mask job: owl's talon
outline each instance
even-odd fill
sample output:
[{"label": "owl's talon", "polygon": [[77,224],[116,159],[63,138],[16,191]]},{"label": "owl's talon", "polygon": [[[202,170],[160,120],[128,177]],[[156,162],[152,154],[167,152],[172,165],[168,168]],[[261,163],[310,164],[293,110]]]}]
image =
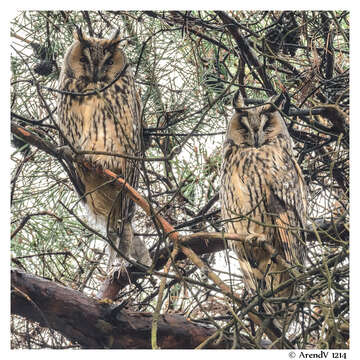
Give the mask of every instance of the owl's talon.
[{"label": "owl's talon", "polygon": [[73,150],[67,145],[65,145],[57,147],[56,152],[57,150],[57,155],[62,158],[66,158],[73,159],[75,156],[75,154]]},{"label": "owl's talon", "polygon": [[278,250],[274,250],[276,251],[272,254],[271,255],[270,257],[272,262],[275,263],[277,263],[276,257],[280,254]]},{"label": "owl's talon", "polygon": [[122,273],[126,271],[126,268],[129,264],[126,260],[122,259],[115,262],[115,263],[111,265],[109,270],[108,272],[108,276],[114,279],[118,279],[120,278]]},{"label": "owl's talon", "polygon": [[98,303],[101,304],[113,304],[113,301],[112,300],[108,298],[106,298],[98,300]]},{"label": "owl's talon", "polygon": [[256,247],[263,248],[265,244],[267,241],[266,237],[263,235],[259,235],[251,234],[246,237],[245,242],[252,246],[252,247]]}]

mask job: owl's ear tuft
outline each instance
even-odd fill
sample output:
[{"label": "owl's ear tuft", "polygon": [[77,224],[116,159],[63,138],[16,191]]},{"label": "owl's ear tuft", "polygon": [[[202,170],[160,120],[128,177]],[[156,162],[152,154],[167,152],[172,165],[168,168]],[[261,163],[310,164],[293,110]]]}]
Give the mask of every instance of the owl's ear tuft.
[{"label": "owl's ear tuft", "polygon": [[275,97],[273,103],[274,101],[274,105],[278,107],[282,106],[283,102],[284,104],[285,99],[285,95],[283,93],[279,93],[281,94]]},{"label": "owl's ear tuft", "polygon": [[74,30],[73,35],[74,39],[80,41],[80,42],[84,40],[84,37],[82,31],[80,27],[76,27],[76,30]]},{"label": "owl's ear tuft", "polygon": [[115,51],[114,50],[121,41],[123,40],[120,35],[120,28],[116,29],[110,37],[105,46],[106,46],[107,49],[111,51]]},{"label": "owl's ear tuft", "polygon": [[117,43],[121,41],[120,33],[120,29],[118,27],[113,33],[110,38],[111,39],[109,39],[111,43]]},{"label": "owl's ear tuft", "polygon": [[267,106],[269,107],[268,111],[270,112],[274,112],[278,110],[283,104],[285,100],[285,97],[283,93],[280,93],[280,95],[276,95],[271,97],[268,102],[270,103]]},{"label": "owl's ear tuft", "polygon": [[237,90],[233,98],[233,106],[235,110],[237,110],[244,107],[245,105],[244,100],[240,91],[241,90]]},{"label": "owl's ear tuft", "polygon": [[74,39],[80,41],[80,43],[85,44],[83,45],[87,44],[88,40],[88,38],[83,33],[81,28],[80,27],[76,27],[76,29],[73,33],[73,35]]}]

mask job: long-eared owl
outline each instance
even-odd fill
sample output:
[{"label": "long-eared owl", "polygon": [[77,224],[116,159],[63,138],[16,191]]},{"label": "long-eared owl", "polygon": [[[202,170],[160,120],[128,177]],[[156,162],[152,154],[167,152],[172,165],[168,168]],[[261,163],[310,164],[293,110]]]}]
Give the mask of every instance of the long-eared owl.
[{"label": "long-eared owl", "polygon": [[[253,294],[261,290],[275,289],[279,284],[289,279],[289,273],[279,264],[273,261],[270,256],[254,239],[268,242],[290,265],[305,264],[305,233],[300,230],[305,228],[307,207],[306,196],[306,188],[300,168],[294,157],[291,139],[283,119],[277,108],[275,97],[261,106],[245,107],[244,100],[238,90],[234,98],[235,113],[229,123],[223,149],[222,176],[220,193],[222,218],[227,232],[244,236],[245,242],[232,241],[231,245],[237,254],[245,285],[248,291]],[[279,296],[288,296],[293,289],[288,288],[281,292]]]},{"label": "long-eared owl", "polygon": [[[70,143],[76,150],[128,155],[135,157],[141,155],[141,102],[135,87],[135,82],[124,52],[119,46],[121,39],[117,30],[110,39],[99,39],[85,36],[79,28],[74,34],[75,40],[66,52],[59,80],[60,93],[58,99],[58,125],[65,139],[61,139],[62,144]],[[138,238],[134,238],[131,222],[134,214],[134,203],[117,187],[94,171],[78,164],[74,164],[78,183],[75,187],[86,204],[92,216],[106,227],[108,236],[126,256],[132,255],[143,263],[150,264],[150,258],[147,250]],[[125,179],[131,186],[136,187],[138,183],[139,172],[136,161],[123,157],[99,154],[87,154],[84,158],[94,166],[109,169]],[[110,249],[109,266],[115,262],[121,264],[120,258],[115,256],[116,252]],[[80,95],[90,91],[91,95]],[[110,87],[102,89],[113,82]]]}]

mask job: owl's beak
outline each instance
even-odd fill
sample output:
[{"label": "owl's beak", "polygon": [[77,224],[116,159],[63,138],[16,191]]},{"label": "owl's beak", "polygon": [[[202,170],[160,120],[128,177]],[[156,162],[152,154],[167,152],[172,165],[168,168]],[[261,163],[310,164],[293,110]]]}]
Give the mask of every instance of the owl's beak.
[{"label": "owl's beak", "polygon": [[95,83],[99,80],[98,77],[98,71],[95,70],[93,73],[93,82]]},{"label": "owl's beak", "polygon": [[259,137],[258,133],[254,133],[254,145],[257,149],[259,146]]}]

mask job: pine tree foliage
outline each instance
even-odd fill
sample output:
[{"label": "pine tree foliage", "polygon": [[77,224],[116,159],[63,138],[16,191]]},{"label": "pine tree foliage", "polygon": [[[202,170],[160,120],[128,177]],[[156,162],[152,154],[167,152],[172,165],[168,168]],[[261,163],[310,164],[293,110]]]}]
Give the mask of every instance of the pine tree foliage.
[{"label": "pine tree foliage", "polygon": [[[284,342],[298,348],[347,348],[349,344],[349,71],[349,11],[21,11],[11,20],[11,122],[57,147],[59,134],[55,125],[56,113],[57,81],[65,50],[72,42],[74,30],[77,26],[93,37],[107,37],[118,27],[126,41],[122,42],[142,97],[146,140],[152,142],[143,160],[138,163],[141,174],[138,190],[156,212],[164,218],[182,235],[223,231],[218,198],[222,144],[227,124],[232,115],[232,96],[238,89],[253,106],[282,91],[286,99],[283,115],[294,143],[297,160],[303,171],[309,192],[308,237],[308,261],[298,282],[303,291],[299,296],[281,301],[295,307],[292,326],[283,334]],[[12,134],[11,175],[11,252],[12,266],[53,281],[94,297],[105,278],[107,256],[101,230],[90,221],[74,190],[61,160]],[[231,347],[263,348],[266,335],[249,319],[248,312],[254,309],[265,322],[267,317],[258,306],[262,300],[246,293],[237,261],[231,250],[199,254],[200,259],[243,300],[242,305],[228,297],[189,259],[178,260],[171,265],[160,306],[161,312],[181,314],[195,322],[213,327]],[[14,315],[11,320],[11,348],[74,348],[79,346],[51,329],[42,328],[36,323]],[[115,302],[134,312],[157,312],[159,288],[162,277],[153,274],[143,276],[121,290]],[[134,224],[136,233],[143,238],[155,259],[162,250],[173,245],[154,220],[137,207]]]}]

